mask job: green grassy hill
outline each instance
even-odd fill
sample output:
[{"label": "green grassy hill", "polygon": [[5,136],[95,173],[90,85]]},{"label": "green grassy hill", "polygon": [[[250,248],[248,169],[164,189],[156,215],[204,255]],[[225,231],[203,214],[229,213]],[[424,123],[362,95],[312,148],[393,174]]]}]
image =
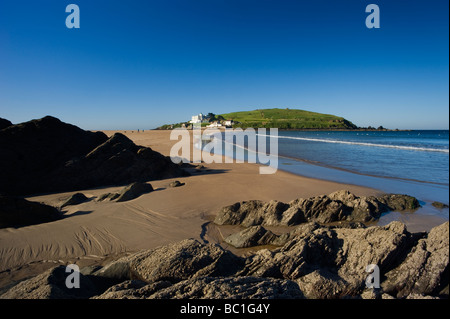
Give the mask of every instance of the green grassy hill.
[{"label": "green grassy hill", "polygon": [[258,128],[265,128],[294,129],[357,129],[358,127],[351,122],[341,117],[296,109],[281,109],[275,108],[273,109],[261,109],[250,111],[246,111],[221,114],[226,120],[232,120],[235,122],[234,127],[240,127],[245,128],[249,127]]}]

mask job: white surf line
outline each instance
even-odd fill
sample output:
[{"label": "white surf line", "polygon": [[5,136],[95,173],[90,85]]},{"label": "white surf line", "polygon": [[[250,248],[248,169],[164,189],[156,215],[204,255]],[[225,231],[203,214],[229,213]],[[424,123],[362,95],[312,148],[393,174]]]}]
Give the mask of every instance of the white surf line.
[{"label": "white surf line", "polygon": [[255,134],[258,136],[262,136],[274,138],[279,138],[299,140],[328,143],[341,144],[355,145],[373,147],[389,148],[406,150],[434,152],[449,153],[448,149],[424,148],[420,147],[406,146],[395,145],[383,144],[368,143],[360,142],[354,142],[338,140],[317,139],[311,138],[296,137],[284,136],[275,136],[260,134]]}]

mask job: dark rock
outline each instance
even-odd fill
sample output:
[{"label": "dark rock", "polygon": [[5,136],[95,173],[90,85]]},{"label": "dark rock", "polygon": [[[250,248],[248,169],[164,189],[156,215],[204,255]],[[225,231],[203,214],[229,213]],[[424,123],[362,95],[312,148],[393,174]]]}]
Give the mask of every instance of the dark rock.
[{"label": "dark rock", "polygon": [[382,213],[392,210],[398,211],[413,210],[420,206],[418,202],[413,196],[390,194],[377,197],[358,197],[346,191],[340,191],[327,195],[318,196],[307,199],[297,199],[287,204],[276,201],[271,201],[267,203],[257,200],[248,201],[236,203],[225,207],[220,210],[216,216],[214,222],[219,225],[241,225],[246,227],[255,225],[278,226],[292,226],[309,221],[313,221],[321,223],[328,223],[340,221],[357,222],[367,222],[376,220],[380,217]]},{"label": "dark rock", "polygon": [[171,162],[170,158],[167,158],[160,154],[149,149],[146,150],[137,146],[125,136],[117,132],[108,140],[90,152],[79,161],[69,167],[65,167],[63,171],[73,177],[73,183],[83,185],[83,188],[87,188],[96,187],[100,185],[113,185],[128,184],[136,182],[144,182],[157,179],[170,178],[183,175],[183,170]]},{"label": "dark rock", "polygon": [[80,204],[89,200],[84,194],[80,193],[75,193],[65,200],[63,202],[60,206],[62,208],[66,206],[76,205]]},{"label": "dark rock", "polygon": [[308,199],[299,199],[290,203],[293,207],[297,208],[300,213],[301,211],[303,215],[301,220],[314,221],[321,223],[328,223],[340,220],[346,219],[348,214],[348,209],[342,202],[330,199],[329,197],[324,195],[325,196],[319,196]]},{"label": "dark rock", "polygon": [[0,131],[0,169],[2,173],[0,177],[0,192],[11,194],[28,194],[35,193],[72,191],[103,186],[119,185],[165,178],[171,178],[185,175],[184,171],[168,158],[148,148],[137,146],[132,141],[122,134],[118,133],[109,138],[102,132],[89,132],[72,125],[64,123],[53,117],[48,116],[42,119],[10,126]]},{"label": "dark rock", "polygon": [[104,133],[98,132],[89,132],[72,125],[64,123],[53,117],[48,116],[40,119],[10,126],[0,131],[0,169],[2,173],[0,177],[0,190],[8,194],[26,194],[64,189],[69,190],[74,187],[61,187],[65,184],[71,184],[71,179],[66,175],[61,175],[56,185],[52,186],[55,181],[55,170],[69,161],[75,161],[108,139]]},{"label": "dark rock", "polygon": [[439,202],[436,201],[432,203],[432,206],[437,207],[435,208],[442,209],[448,208],[450,207],[446,204]]},{"label": "dark rock", "polygon": [[101,195],[95,200],[100,201],[111,201],[116,199],[121,195],[118,193],[106,193]]},{"label": "dark rock", "polygon": [[136,198],[142,195],[153,191],[152,185],[147,183],[135,182],[123,188],[120,192],[116,193],[107,193],[100,195],[97,199],[97,201],[111,201],[116,200],[117,202],[121,202],[131,200]]},{"label": "dark rock", "polygon": [[[257,214],[264,205],[263,201],[253,200],[236,203],[222,208],[217,215],[214,221],[217,225],[240,225],[249,213],[253,214]],[[262,218],[260,218],[260,223],[262,222]],[[246,224],[242,226],[251,226]]]},{"label": "dark rock", "polygon": [[225,238],[224,241],[229,244],[237,248],[241,248],[262,245],[268,245],[275,241],[278,237],[270,231],[266,230],[263,226],[253,226],[243,230],[240,232],[231,235]]},{"label": "dark rock", "polygon": [[120,281],[125,281],[133,278],[131,271],[131,264],[129,260],[125,257],[112,262],[101,268],[95,271],[93,274],[94,275],[104,278],[114,279]]},{"label": "dark rock", "polygon": [[377,198],[378,201],[387,206],[387,211],[413,211],[420,207],[420,205],[417,199],[411,196],[398,194],[387,194],[381,196]]},{"label": "dark rock", "polygon": [[98,197],[97,198],[97,202],[101,202],[106,200],[109,201],[115,200],[118,196],[119,198],[119,193],[107,193],[103,194]]},{"label": "dark rock", "polygon": [[[275,226],[280,225],[280,221],[284,212],[289,208],[289,205],[275,200],[272,200],[263,206],[260,211],[256,220],[252,219],[248,214],[243,223],[244,226],[249,225],[259,225],[259,220],[263,219],[263,225],[268,226]],[[248,222],[245,221],[248,220]]]},{"label": "dark rock", "polygon": [[88,275],[92,275],[103,267],[96,265],[92,265],[90,266],[86,266],[80,269],[80,273],[86,276]]},{"label": "dark rock", "polygon": [[13,125],[9,120],[2,118],[0,118],[0,130],[1,130],[10,126]]},{"label": "dark rock", "polygon": [[9,196],[4,195],[0,195],[0,228],[11,227],[18,227],[37,224],[54,221],[60,219],[62,215],[56,208],[43,204]]},{"label": "dark rock", "polygon": [[172,182],[169,184],[169,187],[177,187],[185,185],[185,183],[181,183],[181,182],[177,180]]},{"label": "dark rock", "polygon": [[141,183],[137,182],[129,185],[124,188],[119,194],[119,195],[116,200],[117,202],[121,202],[131,200],[136,198],[142,195],[153,191],[153,186],[147,183]]}]

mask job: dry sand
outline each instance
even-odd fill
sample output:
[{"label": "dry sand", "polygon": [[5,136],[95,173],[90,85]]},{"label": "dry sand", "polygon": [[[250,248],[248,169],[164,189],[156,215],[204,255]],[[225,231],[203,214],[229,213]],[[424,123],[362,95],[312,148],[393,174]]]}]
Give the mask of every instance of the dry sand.
[{"label": "dry sand", "polygon": [[[150,182],[156,191],[127,202],[97,202],[94,197],[122,188],[116,187],[80,191],[92,200],[79,205],[66,207],[63,219],[53,222],[19,228],[0,229],[0,288],[39,272],[56,264],[76,263],[80,266],[104,262],[106,258],[143,249],[148,249],[189,238],[194,238],[217,242],[221,240],[221,231],[209,223],[220,207],[244,200],[257,199],[267,201],[274,199],[287,202],[297,198],[328,194],[337,190],[346,189],[360,196],[367,195],[378,195],[379,191],[368,188],[302,177],[281,171],[271,175],[260,175],[258,164],[239,163],[229,164],[214,163],[205,165],[207,169],[201,170],[188,177]],[[169,155],[171,146],[176,142],[169,139],[170,131],[121,131],[139,145],[147,146],[165,155]],[[75,192],[28,197],[27,199],[56,205]],[[183,182],[184,186],[173,188],[168,186],[174,179]],[[114,131],[106,131],[110,136]]]}]

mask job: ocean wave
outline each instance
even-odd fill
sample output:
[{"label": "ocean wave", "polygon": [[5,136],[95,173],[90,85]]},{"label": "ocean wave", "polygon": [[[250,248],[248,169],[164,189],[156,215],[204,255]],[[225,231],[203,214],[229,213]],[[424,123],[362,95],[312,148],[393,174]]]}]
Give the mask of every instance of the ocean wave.
[{"label": "ocean wave", "polygon": [[318,142],[338,144],[356,145],[360,146],[373,147],[388,148],[406,150],[414,151],[433,152],[449,153],[449,149],[430,148],[426,147],[420,147],[399,145],[381,144],[361,142],[357,142],[338,140],[327,139],[311,138],[302,137],[282,136],[273,136],[261,134],[256,134],[259,136],[268,136],[272,138],[285,139],[301,140],[306,141]]}]

